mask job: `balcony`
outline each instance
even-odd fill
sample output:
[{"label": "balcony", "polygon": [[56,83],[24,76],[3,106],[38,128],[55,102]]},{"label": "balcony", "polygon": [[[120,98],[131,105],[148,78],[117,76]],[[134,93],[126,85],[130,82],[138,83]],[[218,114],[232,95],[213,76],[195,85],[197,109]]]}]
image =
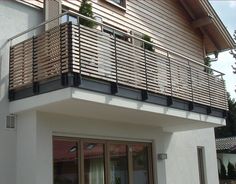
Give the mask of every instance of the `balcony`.
[{"label": "balcony", "polygon": [[[94,29],[77,24],[68,21],[60,25],[24,41],[11,46],[10,51],[9,86],[9,99],[12,101],[68,87],[76,87],[138,100],[185,110],[193,111],[220,117],[225,116],[228,107],[224,82],[222,73],[210,69],[204,65],[179,54],[165,49],[157,45],[125,33],[126,40],[119,39],[115,34],[108,34],[102,31],[98,28]],[[153,51],[147,50],[140,46],[136,46],[132,43],[134,39],[138,40],[143,45],[147,44],[153,46]],[[113,31],[120,31],[107,25]]]}]

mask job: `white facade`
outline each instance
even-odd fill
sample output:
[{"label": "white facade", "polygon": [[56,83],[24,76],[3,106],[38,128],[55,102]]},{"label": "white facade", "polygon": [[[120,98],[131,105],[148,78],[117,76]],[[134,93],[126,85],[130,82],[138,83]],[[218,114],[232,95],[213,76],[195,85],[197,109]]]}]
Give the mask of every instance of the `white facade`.
[{"label": "white facade", "polygon": [[[17,180],[21,184],[36,182],[34,183],[49,183],[53,181],[52,137],[54,135],[59,136],[118,140],[122,140],[152,142],[154,147],[153,152],[153,159],[156,183],[172,184],[193,183],[199,184],[197,147],[205,147],[205,153],[206,181],[213,184],[218,182],[218,177],[216,157],[214,133],[213,128],[208,128],[197,130],[177,132],[167,132],[161,127],[157,127],[161,124],[154,125],[155,122],[145,122],[141,123],[137,121],[125,122],[123,118],[115,120],[104,119],[101,109],[97,113],[101,116],[93,116],[94,111],[93,106],[97,109],[97,103],[90,106],[86,106],[90,103],[84,103],[77,99],[73,99],[77,104],[77,108],[73,110],[75,114],[70,114],[62,108],[59,102],[54,102],[55,106],[42,106],[43,102],[35,97],[31,97],[33,101],[37,102],[41,101],[36,110],[26,112],[25,110],[18,114],[17,119],[17,143],[18,147],[17,158],[18,162],[17,169]],[[168,158],[165,160],[157,160],[157,153],[166,153]],[[120,116],[127,116],[124,112],[118,110],[108,112],[108,114],[116,112]],[[23,108],[24,104],[16,105],[22,100],[11,103],[15,107]],[[91,111],[91,117],[86,117],[85,111]],[[63,100],[67,110],[69,101]],[[65,92],[60,94],[66,98]],[[174,123],[178,123],[177,117]],[[130,105],[127,101],[125,105]],[[56,98],[55,92],[53,96]],[[81,110],[82,106],[85,110]],[[14,107],[14,112],[17,110]],[[65,111],[62,114],[61,110]],[[107,108],[103,106],[104,110]]]},{"label": "white facade", "polygon": [[[149,104],[144,102],[139,102],[109,95],[105,95],[78,89],[69,88],[8,103],[8,77],[9,43],[6,42],[8,38],[16,34],[42,22],[43,16],[40,10],[12,1],[0,1],[0,15],[1,19],[0,40],[0,63],[0,175],[0,184],[53,184],[53,173],[52,136],[55,135],[73,137],[121,140],[153,142],[153,154],[154,176],[155,184],[199,184],[199,176],[197,152],[197,147],[204,147],[205,153],[205,158],[206,184],[215,184],[219,183],[218,178],[214,132],[213,127],[224,125],[226,121],[222,118],[218,118],[211,116]],[[5,117],[11,113],[17,114],[17,126],[15,130],[7,130],[5,127]],[[157,153],[167,153],[167,160],[157,160]]]},{"label": "white facade", "polygon": [[[9,113],[8,88],[9,49],[10,44],[7,39],[25,30],[42,22],[42,12],[38,10],[33,8],[14,1],[10,1],[0,0],[0,15],[1,19],[0,28],[0,183],[5,184],[11,184],[16,183],[16,157],[17,153],[16,140],[16,136],[17,132],[14,130],[7,130],[5,127],[5,121],[6,117]],[[24,36],[19,39],[24,39],[28,36]]]}]

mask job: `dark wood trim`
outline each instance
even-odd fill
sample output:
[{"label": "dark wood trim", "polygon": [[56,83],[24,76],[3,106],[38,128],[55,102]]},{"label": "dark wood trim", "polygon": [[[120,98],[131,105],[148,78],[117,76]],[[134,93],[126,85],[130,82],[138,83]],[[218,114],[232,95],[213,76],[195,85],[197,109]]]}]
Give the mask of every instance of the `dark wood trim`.
[{"label": "dark wood trim", "polygon": [[109,148],[111,144],[122,144],[126,146],[127,151],[127,155],[128,177],[129,184],[134,184],[133,181],[133,174],[132,176],[133,170],[133,162],[132,149],[132,145],[138,144],[147,146],[147,150],[148,154],[147,153],[148,159],[148,169],[149,175],[148,173],[149,184],[154,184],[153,166],[154,162],[153,163],[152,147],[152,143],[146,142],[131,141],[111,140],[98,139],[73,137],[59,136],[52,136],[52,148],[53,146],[53,140],[66,140],[75,141],[77,146],[78,172],[78,183],[80,183],[84,184],[85,180],[84,179],[84,161],[83,144],[88,142],[97,143],[103,144],[104,154],[104,174],[105,184],[109,184],[111,182],[110,177],[110,155]]},{"label": "dark wood trim", "polygon": [[128,144],[127,146],[128,158],[128,170],[129,184],[132,184],[133,182],[133,165],[132,150],[132,144]]},{"label": "dark wood trim", "polygon": [[81,184],[85,183],[84,182],[84,158],[83,149],[83,145],[84,141],[83,140],[85,139],[79,139],[80,141],[80,158],[81,156],[80,161],[80,180]]},{"label": "dark wood trim", "polygon": [[109,150],[110,142],[106,142],[105,147],[106,148],[105,151],[105,169],[106,167],[105,174],[106,184],[110,184],[111,183],[110,174],[110,166],[109,168],[110,164],[110,154]]},{"label": "dark wood trim", "polygon": [[77,172],[78,178],[77,183],[80,183],[81,181],[81,171],[80,173],[82,165],[81,163],[82,159],[81,154],[82,150],[81,152],[82,148],[81,150],[81,141],[77,141],[76,144],[77,144],[77,148],[76,153],[77,151],[77,155],[78,161],[77,159],[78,165]]},{"label": "dark wood trim", "polygon": [[148,165],[149,163],[148,167],[149,171],[149,176],[148,174],[149,178],[149,182],[150,184],[154,184],[154,163],[156,162],[153,162],[153,146],[151,142],[150,145],[149,143],[147,150],[148,148]]}]

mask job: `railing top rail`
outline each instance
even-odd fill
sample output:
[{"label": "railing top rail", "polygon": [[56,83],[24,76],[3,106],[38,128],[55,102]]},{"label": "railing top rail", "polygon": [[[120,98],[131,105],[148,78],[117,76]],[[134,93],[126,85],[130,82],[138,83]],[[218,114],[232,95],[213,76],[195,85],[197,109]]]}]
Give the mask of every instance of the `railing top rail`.
[{"label": "railing top rail", "polygon": [[131,38],[133,38],[140,41],[144,43],[150,44],[159,49],[163,51],[167,52],[167,55],[172,54],[176,56],[180,57],[195,64],[200,66],[211,70],[218,73],[218,74],[222,76],[226,74],[211,68],[190,58],[183,55],[177,52],[173,51],[171,51],[162,46],[159,45],[151,42],[149,42],[143,39],[130,34],[126,32],[120,30],[109,25],[103,23],[91,18],[80,14],[72,11],[68,11],[61,14],[38,25],[28,29],[8,39],[8,41],[11,41],[23,35],[49,23],[60,18],[65,15],[73,15],[77,17],[81,17],[82,18],[93,22],[101,26],[105,26],[112,29],[114,31],[120,32],[121,33]]}]

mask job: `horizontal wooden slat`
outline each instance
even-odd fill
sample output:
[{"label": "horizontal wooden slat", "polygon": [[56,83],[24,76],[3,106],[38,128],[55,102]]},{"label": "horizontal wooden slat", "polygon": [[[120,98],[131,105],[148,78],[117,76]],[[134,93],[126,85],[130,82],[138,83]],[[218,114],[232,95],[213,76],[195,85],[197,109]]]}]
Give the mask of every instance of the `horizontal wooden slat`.
[{"label": "horizontal wooden slat", "polygon": [[[171,96],[188,101],[192,101],[197,103],[222,109],[228,109],[224,81],[220,78],[204,72],[204,67],[190,62],[182,58],[171,55],[167,56],[167,53],[163,52],[149,51],[123,40],[116,39],[112,36],[94,29],[87,28],[82,26],[80,32],[78,26],[73,26],[72,33],[68,34],[69,28],[66,27],[69,25],[63,25],[61,29],[58,27],[48,31],[41,35],[30,39],[11,47],[10,58],[10,68],[9,89],[19,89],[30,85],[34,82],[44,82],[69,71],[80,73],[85,76],[92,77],[96,79],[105,80],[114,82],[117,80],[119,84],[125,85],[139,89],[146,89],[151,92]],[[70,34],[73,38],[68,40]],[[68,50],[70,48],[73,50]]]}]

